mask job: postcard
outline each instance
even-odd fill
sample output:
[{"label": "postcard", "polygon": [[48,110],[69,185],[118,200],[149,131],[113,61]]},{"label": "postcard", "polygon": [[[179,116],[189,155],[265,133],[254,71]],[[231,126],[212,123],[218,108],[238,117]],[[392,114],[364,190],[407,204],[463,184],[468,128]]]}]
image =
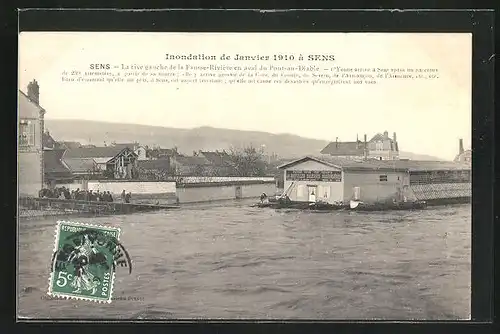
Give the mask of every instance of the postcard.
[{"label": "postcard", "polygon": [[445,320],[471,319],[471,209],[472,35],[468,33],[193,33],[105,32],[21,32],[19,36],[18,133],[18,317],[24,319],[196,319]]}]

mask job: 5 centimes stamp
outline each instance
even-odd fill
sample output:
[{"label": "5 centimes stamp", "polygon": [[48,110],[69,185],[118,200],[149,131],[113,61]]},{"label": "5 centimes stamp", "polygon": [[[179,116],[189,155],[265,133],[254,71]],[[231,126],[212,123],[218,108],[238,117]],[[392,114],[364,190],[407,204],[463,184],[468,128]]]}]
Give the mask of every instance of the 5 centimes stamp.
[{"label": "5 centimes stamp", "polygon": [[76,222],[58,221],[55,236],[54,253],[52,259],[48,295],[62,298],[87,300],[107,303],[111,303],[114,286],[116,267],[128,267],[129,275],[132,270],[132,263],[128,253],[119,240],[121,229],[116,227],[109,227],[97,225],[84,224]]}]

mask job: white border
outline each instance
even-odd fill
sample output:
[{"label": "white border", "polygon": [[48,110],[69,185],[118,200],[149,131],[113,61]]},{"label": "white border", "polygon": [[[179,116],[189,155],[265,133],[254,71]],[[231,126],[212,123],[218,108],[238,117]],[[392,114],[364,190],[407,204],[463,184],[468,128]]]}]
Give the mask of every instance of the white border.
[{"label": "white border", "polygon": [[[71,294],[61,293],[52,291],[52,287],[54,276],[53,267],[51,262],[51,270],[49,278],[49,284],[47,294],[52,297],[56,297],[62,299],[68,299],[84,300],[91,301],[99,303],[106,303],[110,304],[112,301],[112,297],[114,289],[115,277],[115,271],[112,272],[112,276],[108,298],[109,299],[100,299],[96,297],[93,298],[84,296],[79,296]],[[68,225],[78,227],[87,227],[99,229],[118,231],[117,241],[119,239],[121,232],[121,228],[117,227],[111,227],[100,225],[91,224],[59,220],[56,225],[54,236],[54,242],[53,255],[58,251],[58,247],[60,235],[60,230],[62,225]]]}]

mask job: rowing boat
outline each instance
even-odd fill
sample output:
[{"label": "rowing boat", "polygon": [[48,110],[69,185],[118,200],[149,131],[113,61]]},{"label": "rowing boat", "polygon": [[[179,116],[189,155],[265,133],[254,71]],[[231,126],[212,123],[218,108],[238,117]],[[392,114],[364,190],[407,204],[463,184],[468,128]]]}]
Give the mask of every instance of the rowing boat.
[{"label": "rowing boat", "polygon": [[353,211],[376,211],[399,210],[413,210],[424,209],[428,204],[424,201],[418,201],[396,202],[369,203],[358,201],[351,200],[350,202],[349,209]]}]

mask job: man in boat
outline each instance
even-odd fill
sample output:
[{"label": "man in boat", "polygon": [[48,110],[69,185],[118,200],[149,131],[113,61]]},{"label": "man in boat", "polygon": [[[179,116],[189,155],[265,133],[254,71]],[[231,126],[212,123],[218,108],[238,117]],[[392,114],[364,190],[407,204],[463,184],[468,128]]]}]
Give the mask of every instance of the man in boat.
[{"label": "man in boat", "polygon": [[283,204],[287,204],[291,203],[291,199],[289,198],[288,194],[286,194],[282,196],[279,200],[280,203]]},{"label": "man in boat", "polygon": [[266,193],[262,193],[260,197],[260,200],[262,204],[266,204],[270,202],[269,201],[268,197]]},{"label": "man in boat", "polygon": [[131,194],[130,192],[126,194],[125,197],[125,201],[126,203],[130,203],[131,198]]}]

